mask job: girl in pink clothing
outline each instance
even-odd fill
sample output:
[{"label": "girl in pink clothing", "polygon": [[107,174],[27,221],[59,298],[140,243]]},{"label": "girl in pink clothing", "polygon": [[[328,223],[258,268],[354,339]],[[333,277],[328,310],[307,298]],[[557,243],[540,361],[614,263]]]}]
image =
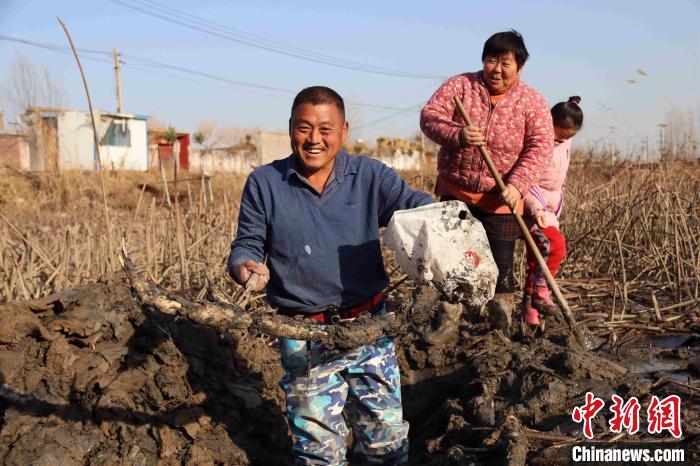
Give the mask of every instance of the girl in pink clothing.
[{"label": "girl in pink clothing", "polygon": [[[534,239],[552,275],[555,276],[566,253],[566,242],[559,228],[559,217],[563,204],[563,189],[570,160],[571,138],[577,134],[583,124],[583,113],[579,105],[581,98],[573,95],[567,102],[557,103],[551,110],[554,128],[555,144],[552,157],[548,165],[525,197],[525,213],[532,226],[531,231]],[[532,252],[528,250],[527,255],[528,270],[522,305],[522,317],[528,324],[539,325],[539,313],[553,314],[557,308],[543,274]]]}]

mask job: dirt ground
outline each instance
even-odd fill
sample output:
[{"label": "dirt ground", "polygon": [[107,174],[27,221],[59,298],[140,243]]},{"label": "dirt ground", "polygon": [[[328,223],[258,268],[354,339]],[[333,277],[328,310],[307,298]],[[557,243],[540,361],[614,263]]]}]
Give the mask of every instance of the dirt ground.
[{"label": "dirt ground", "polygon": [[[277,384],[282,372],[273,340],[255,335],[220,335],[209,329],[138,307],[123,275],[115,275],[85,287],[65,291],[37,300],[6,304],[0,308],[0,460],[7,465],[216,464],[291,464],[291,442],[285,422],[283,396]],[[645,408],[651,395],[678,394],[682,400],[683,437],[677,441],[667,433],[651,439],[686,449],[686,455],[698,454],[700,425],[697,376],[700,364],[700,318],[682,337],[643,341],[611,356],[604,346],[593,355],[577,351],[567,340],[561,325],[539,338],[530,332],[516,335],[511,341],[489,331],[476,311],[463,315],[458,343],[444,349],[428,344],[424,336],[431,332],[431,323],[408,327],[397,343],[402,370],[405,414],[411,424],[411,464],[552,464],[568,460],[570,445],[582,439],[581,426],[571,421],[571,409],[581,403],[587,390],[608,401],[614,392],[626,399],[636,395]],[[593,425],[599,442],[613,439],[601,414]],[[640,435],[615,438],[613,442],[640,441]]]}]

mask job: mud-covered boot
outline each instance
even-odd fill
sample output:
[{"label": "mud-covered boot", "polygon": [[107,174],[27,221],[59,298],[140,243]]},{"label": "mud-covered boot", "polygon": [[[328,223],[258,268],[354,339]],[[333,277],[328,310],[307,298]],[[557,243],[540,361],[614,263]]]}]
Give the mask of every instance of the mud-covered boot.
[{"label": "mud-covered boot", "polygon": [[521,315],[524,322],[533,326],[540,326],[539,314],[537,310],[532,305],[532,296],[528,293],[524,293],[521,305]]},{"label": "mud-covered boot", "polygon": [[459,326],[463,308],[461,303],[453,304],[441,301],[438,306],[437,323],[437,327],[435,331],[425,336],[426,341],[433,346],[447,346],[456,344],[459,339]]},{"label": "mud-covered boot", "polygon": [[509,338],[511,337],[511,332],[512,316],[514,305],[514,293],[496,293],[493,299],[487,303],[488,317],[492,328],[495,329],[501,330],[504,335]]},{"label": "mud-covered boot", "polygon": [[551,291],[547,285],[539,285],[535,287],[534,294],[532,298],[532,306],[540,312],[546,315],[555,315],[558,311],[558,305],[553,301]]}]

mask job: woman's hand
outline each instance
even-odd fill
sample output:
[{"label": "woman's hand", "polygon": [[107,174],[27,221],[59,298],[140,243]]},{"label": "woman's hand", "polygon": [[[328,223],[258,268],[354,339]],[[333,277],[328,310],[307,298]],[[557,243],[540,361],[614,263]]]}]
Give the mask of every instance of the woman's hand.
[{"label": "woman's hand", "polygon": [[461,147],[465,149],[471,146],[483,146],[485,143],[485,138],[483,134],[478,127],[474,126],[468,126],[459,131],[459,142]]},{"label": "woman's hand", "polygon": [[501,194],[503,201],[515,212],[518,206],[518,203],[522,196],[519,190],[513,185],[509,183]]}]

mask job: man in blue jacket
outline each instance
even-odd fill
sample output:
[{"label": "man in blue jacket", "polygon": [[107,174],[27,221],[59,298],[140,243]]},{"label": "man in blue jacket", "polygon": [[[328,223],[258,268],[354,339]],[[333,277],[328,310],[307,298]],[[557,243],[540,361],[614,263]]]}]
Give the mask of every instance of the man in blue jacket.
[{"label": "man in blue jacket", "polygon": [[[395,211],[432,203],[434,198],[424,193],[412,191],[394,171],[378,161],[365,157],[351,156],[341,149],[349,130],[342,97],[328,87],[317,86],[303,89],[294,99],[289,126],[293,155],[258,168],[249,176],[242,195],[237,235],[228,260],[229,272],[239,284],[245,284],[254,272],[261,276],[257,288],[266,287],[269,304],[285,315],[300,315],[329,324],[368,312],[374,314],[385,312],[382,291],[388,284],[380,249],[379,228],[386,226]],[[402,414],[399,370],[391,337],[382,337],[374,343],[342,354],[331,352],[318,343],[286,339],[280,339],[281,362],[285,371],[281,384],[286,394],[287,414],[298,464],[342,464],[345,459],[348,430],[343,413],[350,423],[358,452],[368,463],[399,464],[406,461],[408,450],[408,425]]]}]

